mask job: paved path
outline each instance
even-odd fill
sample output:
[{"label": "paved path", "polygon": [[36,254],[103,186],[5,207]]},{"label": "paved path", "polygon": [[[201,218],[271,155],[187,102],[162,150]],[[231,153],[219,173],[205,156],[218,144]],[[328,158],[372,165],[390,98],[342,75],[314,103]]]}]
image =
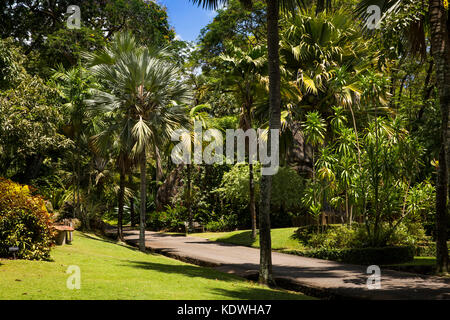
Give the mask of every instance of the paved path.
[{"label": "paved path", "polygon": [[[450,279],[386,270],[381,269],[381,289],[373,290],[367,290],[367,279],[366,266],[353,265],[274,252],[272,257],[274,277],[277,283],[283,287],[301,291],[308,294],[330,298],[377,299],[450,299]],[[212,267],[218,270],[249,278],[256,278],[259,267],[259,249],[208,241],[202,238],[167,235],[163,233],[151,232],[146,232],[146,247],[156,252],[191,263]],[[126,242],[136,245],[139,237],[139,232],[135,230],[124,230]]]}]

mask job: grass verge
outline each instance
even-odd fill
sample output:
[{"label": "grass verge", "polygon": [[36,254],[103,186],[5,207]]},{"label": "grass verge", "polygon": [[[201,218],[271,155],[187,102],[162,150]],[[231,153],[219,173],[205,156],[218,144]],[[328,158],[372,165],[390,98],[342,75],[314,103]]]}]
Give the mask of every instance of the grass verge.
[{"label": "grass verge", "polygon": [[[189,236],[194,236],[209,239],[207,240],[234,244],[259,248],[259,234],[255,240],[251,240],[251,230],[241,230],[239,231],[228,232],[208,233],[201,233],[189,234]],[[272,246],[273,250],[303,250],[304,246],[296,239],[294,238],[295,232],[298,228],[285,228],[273,229],[271,230]]]},{"label": "grass verge", "polygon": [[[119,244],[100,238],[94,235],[76,232],[73,244],[54,248],[52,252],[52,261],[0,260],[0,299],[42,299],[46,300],[79,299],[107,300],[126,299],[182,299],[193,300],[236,299],[311,299],[303,294],[279,290],[273,290],[256,284],[239,277],[223,273],[213,269],[200,267],[184,263],[159,255],[145,254],[127,245]],[[79,267],[81,271],[81,290],[69,290],[66,285],[69,275],[65,272],[71,264]]]}]

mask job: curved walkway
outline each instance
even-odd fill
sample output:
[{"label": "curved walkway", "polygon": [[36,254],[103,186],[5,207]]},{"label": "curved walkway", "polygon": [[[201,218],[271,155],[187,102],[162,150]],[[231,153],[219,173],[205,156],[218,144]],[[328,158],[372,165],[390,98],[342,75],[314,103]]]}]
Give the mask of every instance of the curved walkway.
[{"label": "curved walkway", "polygon": [[[443,299],[450,299],[450,280],[433,276],[427,276],[381,269],[381,289],[368,290],[367,285],[368,276],[366,266],[353,265],[274,252],[272,256],[274,277],[278,285],[288,289],[301,291],[305,293],[325,298],[376,299],[430,299],[434,300]],[[224,272],[233,273],[251,279],[257,279],[259,264],[259,249],[208,241],[209,240],[193,237],[178,236],[146,231],[146,246],[149,250],[159,253],[184,261],[204,266],[209,266]],[[129,244],[137,245],[140,231],[134,230],[124,230],[125,239]]]}]

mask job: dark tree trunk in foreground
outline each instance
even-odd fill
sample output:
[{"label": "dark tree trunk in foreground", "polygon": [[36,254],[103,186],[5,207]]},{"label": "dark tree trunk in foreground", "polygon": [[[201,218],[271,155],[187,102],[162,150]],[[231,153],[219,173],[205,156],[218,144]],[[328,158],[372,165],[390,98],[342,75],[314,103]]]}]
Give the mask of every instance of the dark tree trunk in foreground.
[{"label": "dark tree trunk in foreground", "polygon": [[[281,79],[280,75],[279,56],[279,35],[278,31],[279,9],[279,0],[267,0],[267,32],[269,79],[269,94],[270,116],[269,129],[274,129],[280,129],[280,106],[281,102],[280,83]],[[272,176],[264,174],[261,178],[260,217],[260,262],[259,281],[264,284],[273,285],[274,283],[272,272],[272,266],[270,222],[270,209],[271,198]],[[268,150],[271,150],[270,141],[270,130],[269,130],[268,145]]]},{"label": "dark tree trunk in foreground", "polygon": [[140,168],[140,221],[139,228],[140,226],[139,248],[140,251],[145,252],[145,243],[146,211],[146,155],[144,150],[140,156],[139,162]]},{"label": "dark tree trunk in foreground", "polygon": [[448,201],[449,185],[448,171],[450,156],[450,148],[448,141],[450,126],[449,108],[450,102],[450,43],[447,16],[448,14],[443,5],[442,0],[430,0],[431,45],[436,71],[437,82],[440,100],[440,105],[442,120],[440,138],[439,166],[437,175],[436,192],[436,245],[437,253],[436,262],[437,272],[444,273],[449,271],[449,259],[447,241]]},{"label": "dark tree trunk in foreground", "polygon": [[125,186],[125,182],[126,176],[124,172],[123,168],[120,168],[120,180],[119,184],[118,201],[118,218],[117,231],[117,235],[119,240],[123,241],[123,220],[124,204]]}]

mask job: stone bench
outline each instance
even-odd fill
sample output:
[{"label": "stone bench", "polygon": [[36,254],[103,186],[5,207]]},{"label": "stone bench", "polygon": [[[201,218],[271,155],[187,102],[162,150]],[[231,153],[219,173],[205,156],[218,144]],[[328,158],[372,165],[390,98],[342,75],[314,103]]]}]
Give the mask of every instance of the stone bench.
[{"label": "stone bench", "polygon": [[62,245],[69,244],[72,242],[73,238],[73,233],[74,229],[70,226],[62,225],[53,225],[53,228],[56,230],[55,241],[57,245]]}]

